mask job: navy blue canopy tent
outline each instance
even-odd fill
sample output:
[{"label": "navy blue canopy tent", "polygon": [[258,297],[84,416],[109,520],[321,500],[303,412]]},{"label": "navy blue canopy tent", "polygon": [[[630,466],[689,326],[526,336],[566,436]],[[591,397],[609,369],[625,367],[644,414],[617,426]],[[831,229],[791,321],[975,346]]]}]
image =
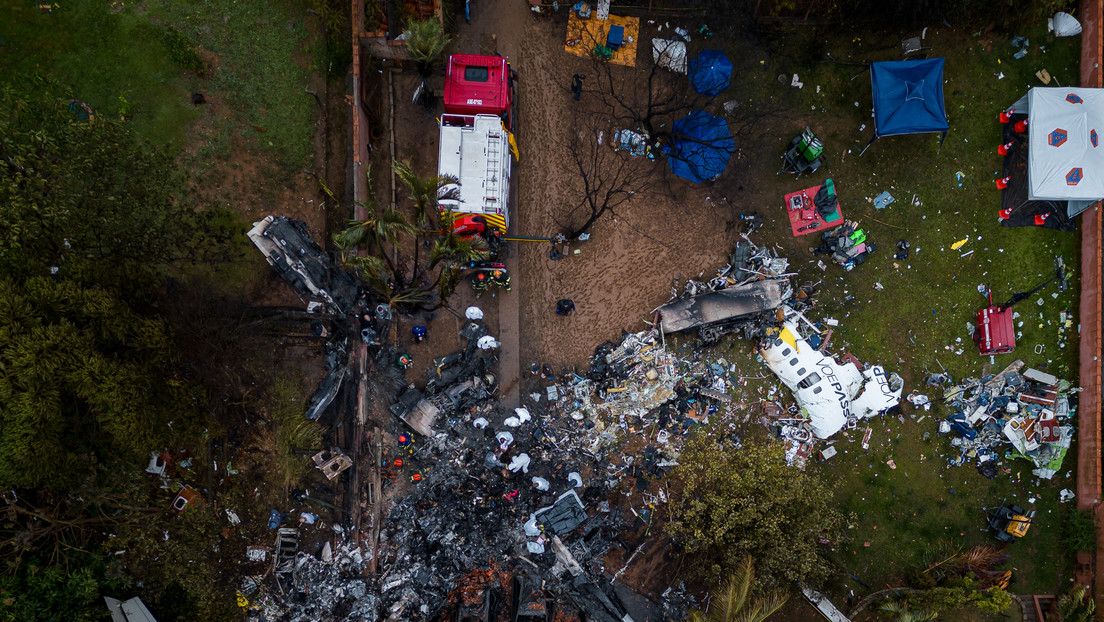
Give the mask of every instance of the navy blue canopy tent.
[{"label": "navy blue canopy tent", "polygon": [[870,65],[875,123],[875,133],[863,152],[879,137],[895,135],[942,132],[940,147],[949,127],[946,117],[943,87],[944,58],[935,59],[877,62]]},{"label": "navy blue canopy tent", "polygon": [[732,154],[735,150],[735,143],[724,119],[700,110],[695,110],[674,123],[672,136],[665,150],[670,168],[675,175],[696,183],[714,180],[723,173]]},{"label": "navy blue canopy tent", "polygon": [[723,52],[718,50],[705,50],[689,63],[689,79],[693,88],[697,93],[711,97],[716,96],[727,88],[730,84],[733,66],[731,62]]}]

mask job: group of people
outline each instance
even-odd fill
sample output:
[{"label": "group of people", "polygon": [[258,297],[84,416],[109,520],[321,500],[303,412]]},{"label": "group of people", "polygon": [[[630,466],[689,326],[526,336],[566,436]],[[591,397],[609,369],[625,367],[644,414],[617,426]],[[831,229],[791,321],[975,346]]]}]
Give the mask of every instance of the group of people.
[{"label": "group of people", "polygon": [[490,286],[502,287],[505,291],[510,291],[511,287],[509,275],[505,268],[498,268],[491,270],[479,270],[472,275],[472,285],[477,297],[481,296]]}]

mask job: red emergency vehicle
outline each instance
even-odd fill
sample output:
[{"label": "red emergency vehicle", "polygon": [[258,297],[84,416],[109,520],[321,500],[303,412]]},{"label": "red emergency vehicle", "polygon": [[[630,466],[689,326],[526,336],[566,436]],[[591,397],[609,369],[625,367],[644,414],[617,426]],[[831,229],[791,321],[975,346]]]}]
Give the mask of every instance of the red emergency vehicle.
[{"label": "red emergency vehicle", "polygon": [[440,133],[439,174],[451,176],[459,180],[457,197],[440,201],[439,207],[450,219],[448,225],[458,228],[478,217],[483,225],[492,227],[505,236],[509,225],[510,180],[512,169],[512,155],[517,153],[512,134],[514,98],[513,89],[514,75],[507,61],[503,57],[459,54],[449,58],[444,97],[445,114],[441,117]]}]

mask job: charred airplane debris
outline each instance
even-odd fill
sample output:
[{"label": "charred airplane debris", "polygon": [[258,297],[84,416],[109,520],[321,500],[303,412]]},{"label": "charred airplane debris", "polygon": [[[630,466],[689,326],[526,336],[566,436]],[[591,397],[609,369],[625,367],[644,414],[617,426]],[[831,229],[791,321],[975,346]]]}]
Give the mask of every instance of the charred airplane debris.
[{"label": "charred airplane debris", "polygon": [[305,223],[280,215],[271,215],[255,223],[247,235],[278,273],[305,301],[324,305],[332,314],[345,315],[350,311],[356,300],[357,287],[356,280],[348,273],[336,266],[331,257],[320,248],[311,237]]},{"label": "charred airplane debris", "polygon": [[348,355],[346,339],[339,340],[334,339],[326,342],[326,350],[325,363],[328,374],[310,398],[305,417],[311,420],[318,420],[338,394],[343,383],[350,374],[352,361]]},{"label": "charred airplane debris", "polygon": [[753,339],[762,335],[774,319],[775,311],[795,295],[789,278],[794,273],[788,273],[788,259],[778,257],[772,249],[755,245],[743,234],[744,241],[737,243],[729,264],[719,270],[708,282],[688,281],[681,292],[671,301],[659,307],[660,329],[667,334],[697,329],[703,342],[709,344],[717,341],[725,334],[742,331],[744,339]]},{"label": "charred airplane debris", "polygon": [[310,420],[319,420],[339,394],[345,381],[351,374],[350,343],[359,338],[368,346],[378,346],[383,320],[375,309],[375,302],[354,276],[337,266],[330,255],[321,249],[311,237],[305,223],[280,215],[270,215],[255,223],[247,235],[278,273],[308,304],[307,311],[334,320],[329,326],[317,320],[312,323],[311,334],[327,337],[325,361],[327,375],[311,397],[305,415]]},{"label": "charred airplane debris", "polygon": [[[520,621],[551,620],[558,612],[600,622],[626,622],[635,619],[610,581],[614,570],[602,567],[608,552],[619,547],[629,558],[628,532],[645,532],[653,505],[667,496],[659,482],[674,461],[668,449],[656,443],[644,448],[639,456],[621,456],[611,441],[624,428],[613,413],[639,412],[639,416],[659,419],[659,409],[672,400],[690,403],[690,391],[674,381],[675,358],[664,353],[657,331],[625,336],[620,343],[603,346],[588,377],[571,376],[512,413],[499,412],[491,355],[471,346],[486,330],[474,321],[462,329],[469,346],[434,364],[425,393],[409,388],[394,404],[391,411],[424,438],[403,464],[425,475],[390,507],[380,529],[378,593],[381,620],[430,620],[446,614],[458,620],[484,620],[492,609]],[[456,592],[471,576],[501,565],[514,580],[510,590],[494,582],[459,599]],[[624,481],[638,509],[627,511],[610,502]],[[678,592],[657,606],[679,618],[686,607]],[[672,368],[653,374],[652,362],[671,362]],[[666,415],[665,425],[677,430],[683,421]],[[418,424],[435,408],[437,413],[429,426]],[[609,402],[615,410],[598,408]],[[658,380],[661,389],[648,388]]]}]

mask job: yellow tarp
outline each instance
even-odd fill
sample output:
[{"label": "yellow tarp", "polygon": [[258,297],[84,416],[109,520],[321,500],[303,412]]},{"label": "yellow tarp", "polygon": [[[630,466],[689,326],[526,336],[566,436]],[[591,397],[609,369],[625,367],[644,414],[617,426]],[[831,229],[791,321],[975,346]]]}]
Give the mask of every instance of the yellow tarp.
[{"label": "yellow tarp", "polygon": [[572,12],[569,17],[565,42],[565,51],[588,59],[596,46],[605,44],[611,26],[618,25],[625,29],[623,43],[608,62],[631,67],[635,67],[637,47],[639,36],[639,18],[610,15],[607,20],[599,20],[593,17],[586,19],[579,18],[576,12]]}]

